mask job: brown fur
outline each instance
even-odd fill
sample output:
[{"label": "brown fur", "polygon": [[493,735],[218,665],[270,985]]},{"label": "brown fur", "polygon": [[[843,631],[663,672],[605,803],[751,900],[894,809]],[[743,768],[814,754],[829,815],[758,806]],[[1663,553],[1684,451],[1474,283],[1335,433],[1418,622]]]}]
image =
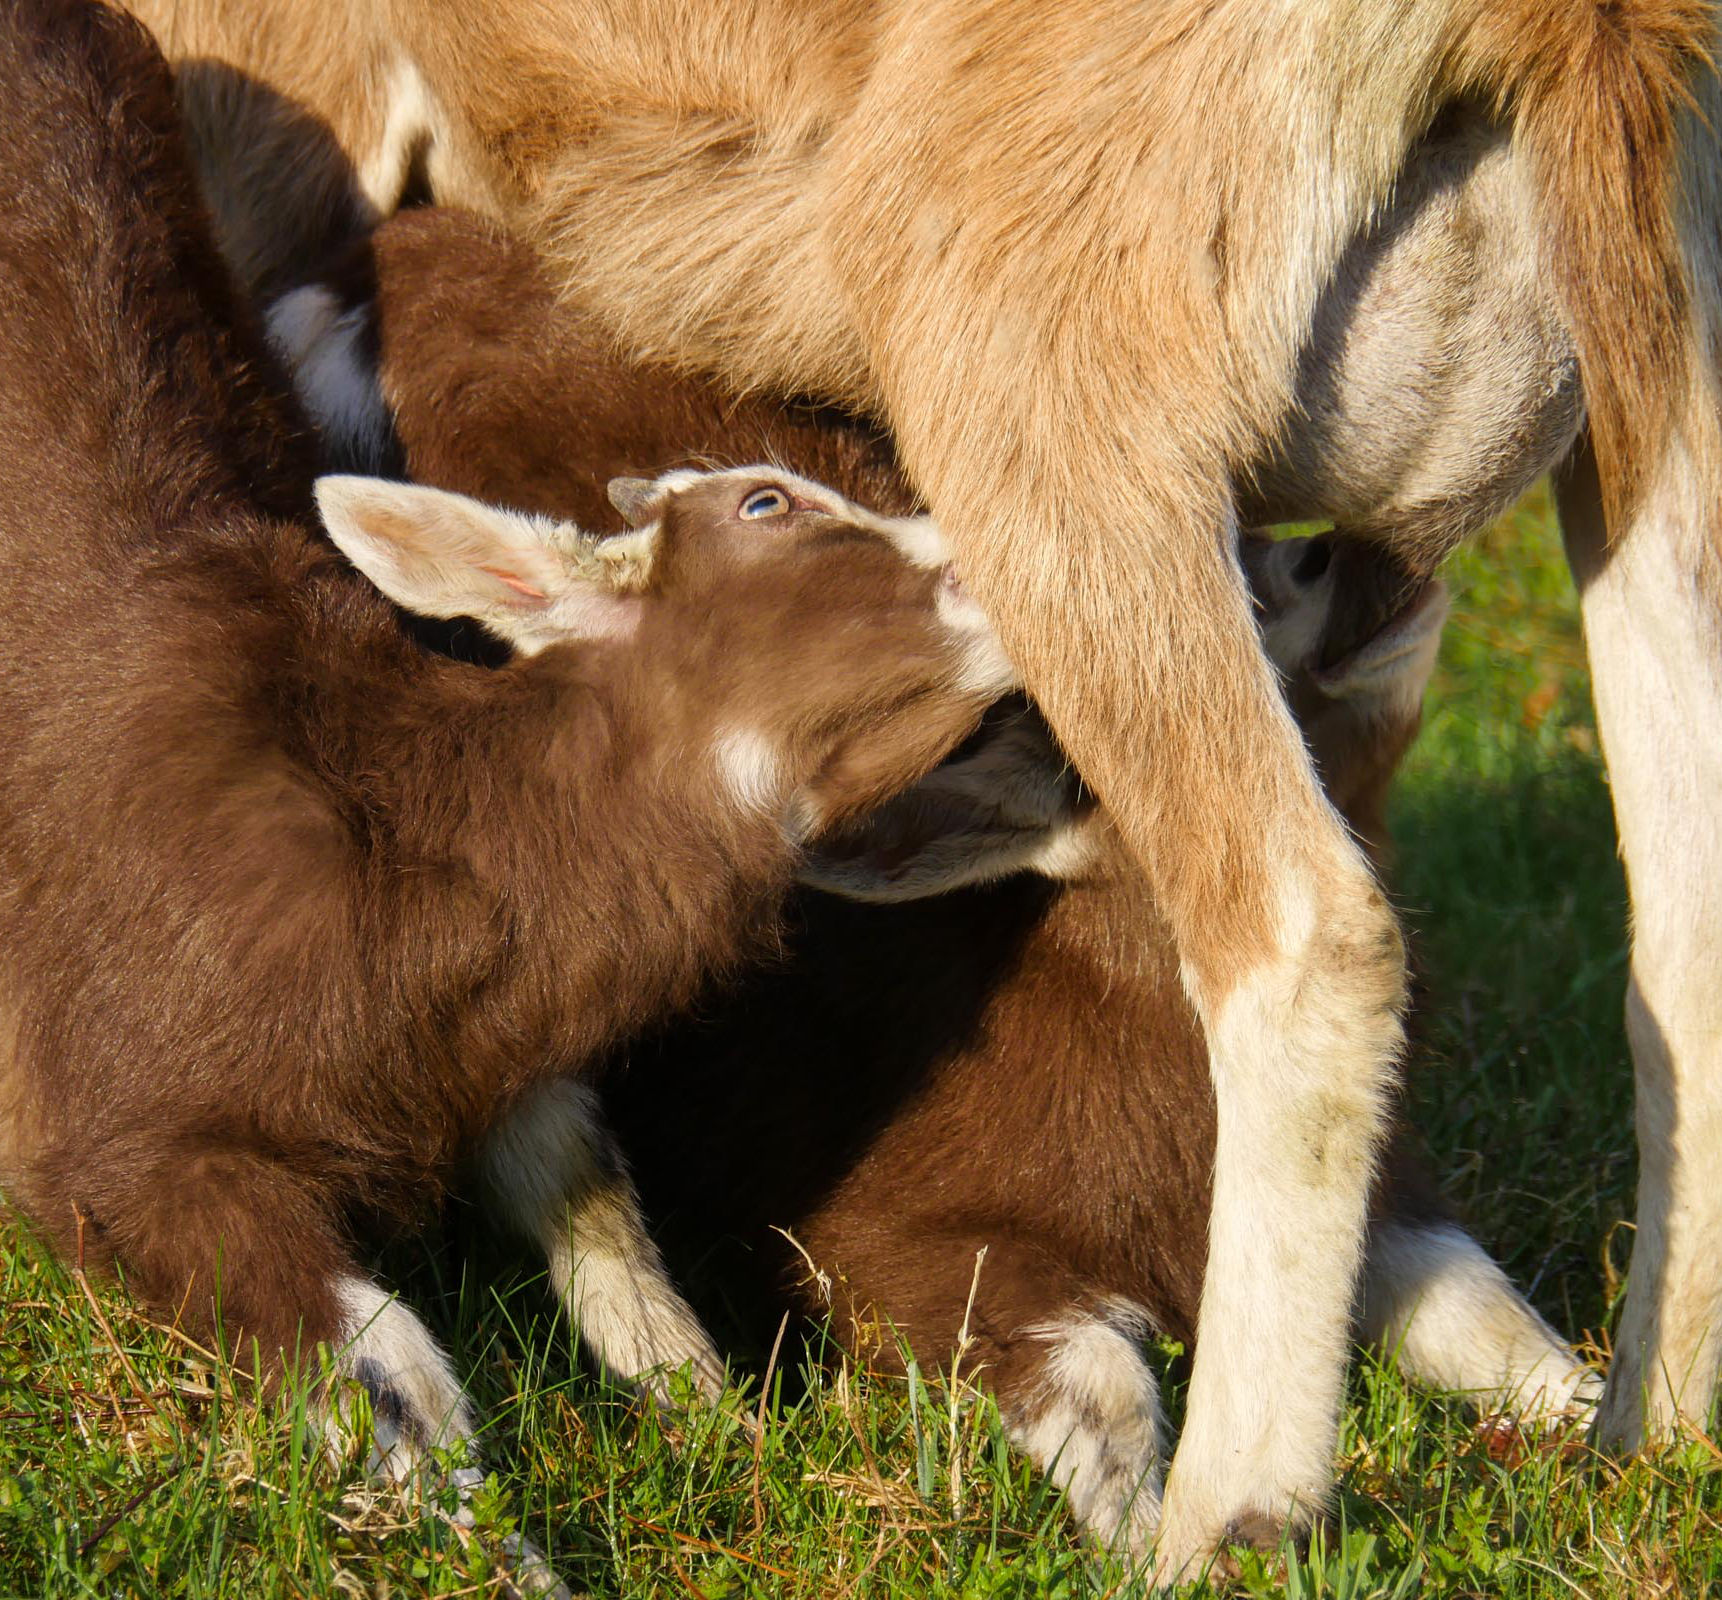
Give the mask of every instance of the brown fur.
[{"label": "brown fur", "polygon": [[353,458],[362,441],[324,436],[335,466],[364,470],[395,458],[415,480],[608,530],[623,526],[604,488],[616,476],[651,476],[677,468],[775,461],[888,515],[921,509],[879,429],[827,408],[736,392],[668,365],[632,359],[600,320],[561,303],[545,264],[529,246],[473,212],[423,206],[399,213],[317,279],[341,311],[361,311],[366,319],[356,349],[387,407],[395,438],[379,459]]},{"label": "brown fur", "polygon": [[339,1286],[357,1279],[356,1240],[379,1221],[419,1218],[505,1107],[680,1003],[769,929],[798,857],[780,813],[724,794],[707,752],[713,733],[738,722],[773,740],[786,792],[838,815],[916,777],[971,726],[993,689],[952,687],[967,660],[939,618],[940,576],[842,518],[797,512],[769,525],[733,521],[734,481],[705,478],[665,500],[630,642],[555,645],[494,672],[427,654],[315,529],[293,407],[226,289],[177,135],[166,68],[140,27],[98,6],[30,0],[0,12],[0,139],[13,196],[0,215],[0,409],[9,445],[0,464],[0,704],[8,735],[0,748],[0,895],[5,1183],[60,1247],[119,1262],[149,1304],[207,1338],[219,1303],[233,1346],[255,1337],[265,1362],[340,1334]]}]

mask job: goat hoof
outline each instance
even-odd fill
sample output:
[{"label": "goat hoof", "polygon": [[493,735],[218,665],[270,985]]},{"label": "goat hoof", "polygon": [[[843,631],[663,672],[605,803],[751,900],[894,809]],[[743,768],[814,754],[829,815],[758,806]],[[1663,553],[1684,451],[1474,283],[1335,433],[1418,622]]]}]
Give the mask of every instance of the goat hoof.
[{"label": "goat hoof", "polygon": [[508,1568],[506,1593],[513,1600],[573,1600],[572,1591],[556,1574],[542,1553],[520,1534],[510,1534],[503,1542]]},{"label": "goat hoof", "polygon": [[[1151,1582],[1156,1590],[1168,1590],[1205,1576],[1215,1587],[1242,1579],[1243,1569],[1237,1553],[1241,1548],[1266,1553],[1278,1552],[1286,1538],[1287,1526],[1283,1519],[1256,1508],[1247,1507],[1232,1516],[1215,1539],[1205,1544],[1194,1540],[1187,1546],[1169,1547],[1164,1539],[1157,1545],[1150,1569]],[[1307,1533],[1295,1536],[1299,1545],[1307,1543]]]}]

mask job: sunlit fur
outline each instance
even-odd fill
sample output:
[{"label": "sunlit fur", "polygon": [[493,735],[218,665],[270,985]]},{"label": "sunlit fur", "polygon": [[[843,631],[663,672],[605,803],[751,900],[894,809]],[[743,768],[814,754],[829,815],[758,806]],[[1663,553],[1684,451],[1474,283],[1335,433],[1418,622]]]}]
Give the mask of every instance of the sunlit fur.
[{"label": "sunlit fur", "polygon": [[[1718,422],[1685,382],[1715,298],[1715,208],[1697,211],[1696,254],[1677,236],[1679,141],[1710,164],[1711,126],[1683,111],[1710,28],[1704,0],[1159,1],[927,0],[519,0],[480,9],[426,0],[133,0],[195,73],[185,95],[228,246],[256,277],[280,279],[345,168],[348,219],[378,206],[379,151],[411,151],[402,185],[501,213],[542,240],[565,287],[639,349],[781,390],[833,397],[887,416],[910,470],[1056,731],[1148,873],[1175,935],[1188,988],[1211,1039],[1222,1130],[1216,1170],[1222,1197],[1253,1184],[1256,1230],[1215,1235],[1215,1284],[1236,1285],[1259,1244],[1265,1297],[1290,1295],[1292,1255],[1317,1269],[1296,1287],[1306,1314],[1297,1347],[1261,1351],[1266,1387],[1313,1397],[1296,1420],[1234,1404],[1207,1353],[1197,1357],[1186,1437],[1168,1488],[1163,1570],[1182,1571],[1237,1518],[1305,1519],[1326,1494],[1370,1154],[1400,1043],[1401,954],[1388,907],[1320,791],[1253,637],[1243,586],[1231,561],[1232,483],[1293,423],[1297,360],[1338,262],[1386,198],[1413,142],[1447,105],[1508,121],[1530,185],[1539,251],[1576,351],[1607,504],[1622,530],[1662,475],[1669,429],[1705,436],[1687,458],[1704,474]],[[1340,1118],[1347,1161],[1274,1185],[1250,1178],[1239,1112],[1260,1102],[1298,1123]],[[282,103],[322,119],[295,164],[278,157]],[[1203,1320],[1227,1348],[1248,1339],[1247,1307],[1229,1300]],[[1294,1250],[1291,1230],[1311,1211],[1326,1218],[1313,1251]],[[210,94],[211,64],[251,85],[227,103]],[[1722,478],[1705,475],[1690,495],[1713,508]],[[234,137],[264,121],[276,139]]]}]

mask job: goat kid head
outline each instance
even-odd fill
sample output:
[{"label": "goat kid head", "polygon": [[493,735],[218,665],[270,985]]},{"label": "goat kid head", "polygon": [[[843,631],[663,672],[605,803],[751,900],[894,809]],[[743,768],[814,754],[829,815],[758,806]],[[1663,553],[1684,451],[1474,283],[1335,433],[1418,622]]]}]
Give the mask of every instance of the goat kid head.
[{"label": "goat kid head", "polygon": [[[1019,694],[991,706],[976,734],[923,779],[874,812],[817,839],[800,876],[806,884],[852,899],[880,902],[910,900],[1030,870],[1059,881],[1082,878],[1111,856],[1110,831],[1038,712]],[[1374,555],[1349,549],[1344,576],[1333,560],[1334,537],[1275,539],[1249,532],[1240,541],[1240,560],[1250,587],[1264,646],[1331,800],[1380,864],[1386,856],[1385,800],[1389,784],[1420,723],[1423,693],[1436,658],[1448,604],[1445,586],[1429,579],[1405,586],[1381,626],[1359,644],[1338,615],[1341,584]],[[1393,583],[1394,573],[1374,574],[1377,584]]]},{"label": "goat kid head", "polygon": [[604,651],[605,670],[629,673],[656,733],[693,753],[703,746],[734,803],[778,814],[800,836],[864,813],[923,774],[974,727],[987,705],[1020,681],[985,618],[963,590],[949,563],[945,540],[928,517],[883,518],[814,483],[766,466],[612,481],[609,495],[631,530],[599,539],[570,524],[488,505],[448,491],[365,477],[327,476],[317,483],[318,505],[332,539],[377,587],[408,611],[435,618],[472,618],[524,656],[572,644]]}]

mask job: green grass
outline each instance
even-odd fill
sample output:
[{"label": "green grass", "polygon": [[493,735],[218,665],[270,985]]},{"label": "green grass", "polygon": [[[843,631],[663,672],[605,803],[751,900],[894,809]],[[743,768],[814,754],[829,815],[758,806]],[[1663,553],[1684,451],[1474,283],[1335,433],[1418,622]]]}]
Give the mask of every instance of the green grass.
[{"label": "green grass", "polygon": [[[756,1373],[727,1409],[664,1419],[586,1376],[531,1274],[504,1266],[481,1276],[448,1240],[426,1241],[389,1269],[472,1376],[494,1477],[477,1534],[465,1539],[326,1465],[301,1403],[260,1411],[204,1357],[141,1318],[120,1292],[85,1283],[13,1225],[0,1231],[0,1595],[445,1596],[499,1592],[493,1553],[510,1527],[525,1529],[576,1589],[598,1596],[1128,1595],[1124,1574],[1080,1548],[1057,1497],[1006,1448],[993,1410],[966,1390],[953,1400],[937,1374],[909,1386],[836,1365],[789,1384],[774,1379],[759,1453],[739,1419],[759,1402]],[[1633,1175],[1629,1073],[1621,1029],[1623,892],[1595,740],[1575,611],[1545,499],[1536,498],[1453,566],[1456,603],[1424,732],[1396,799],[1397,894],[1417,935],[1427,994],[1411,1110],[1466,1216],[1556,1324],[1605,1348],[1627,1252]],[[1338,1600],[1398,1597],[1647,1597],[1722,1593],[1722,1453],[1699,1437],[1657,1460],[1621,1467],[1573,1449],[1497,1460],[1459,1405],[1410,1390],[1391,1370],[1365,1361],[1352,1383],[1336,1518],[1305,1559],[1251,1564],[1240,1592]]]}]

